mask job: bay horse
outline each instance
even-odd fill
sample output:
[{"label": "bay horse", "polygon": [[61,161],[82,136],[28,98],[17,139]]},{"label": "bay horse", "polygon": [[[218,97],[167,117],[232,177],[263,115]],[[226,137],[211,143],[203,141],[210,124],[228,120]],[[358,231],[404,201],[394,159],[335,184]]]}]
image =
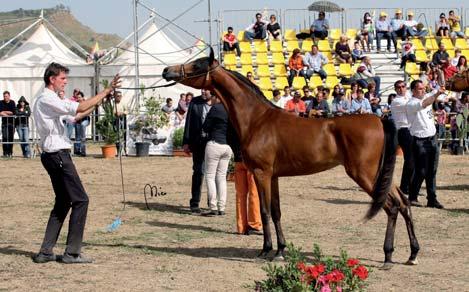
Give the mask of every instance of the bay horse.
[{"label": "bay horse", "polygon": [[[406,264],[416,264],[419,245],[415,235],[410,205],[406,197],[392,182],[397,147],[396,130],[392,121],[380,120],[376,115],[350,115],[331,118],[309,119],[296,116],[272,105],[265,97],[258,87],[239,73],[224,69],[214,57],[212,48],[210,56],[195,60],[190,63],[166,67],[161,75],[168,81],[173,81],[199,89],[209,89],[221,100],[240,139],[244,162],[254,175],[260,198],[264,240],[263,247],[259,257],[266,258],[272,249],[272,243],[269,219],[272,218],[276,230],[278,250],[273,260],[282,260],[286,243],[282,229],[278,177],[305,175],[324,171],[343,164],[348,175],[366,192],[372,197],[372,204],[366,215],[366,219],[372,219],[383,207],[388,217],[384,246],[385,259],[384,268],[392,268],[392,255],[394,248],[394,235],[398,213],[402,214],[406,223],[412,253]],[[361,125],[358,131],[355,125]]]},{"label": "bay horse", "polygon": [[451,91],[461,92],[462,91],[469,91],[469,70],[467,70],[462,73],[454,75],[452,78],[450,78],[446,84],[446,88]]}]

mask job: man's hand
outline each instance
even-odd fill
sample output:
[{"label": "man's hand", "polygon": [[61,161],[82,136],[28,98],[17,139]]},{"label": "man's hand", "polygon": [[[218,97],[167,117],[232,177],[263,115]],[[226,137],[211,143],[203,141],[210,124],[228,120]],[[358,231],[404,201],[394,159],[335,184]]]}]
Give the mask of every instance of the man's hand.
[{"label": "man's hand", "polygon": [[105,89],[106,95],[111,93],[116,89],[121,87],[121,76],[120,78],[119,74],[116,74],[111,82],[109,87]]},{"label": "man's hand", "polygon": [[183,147],[183,151],[188,154],[191,152],[188,144],[184,144]]}]

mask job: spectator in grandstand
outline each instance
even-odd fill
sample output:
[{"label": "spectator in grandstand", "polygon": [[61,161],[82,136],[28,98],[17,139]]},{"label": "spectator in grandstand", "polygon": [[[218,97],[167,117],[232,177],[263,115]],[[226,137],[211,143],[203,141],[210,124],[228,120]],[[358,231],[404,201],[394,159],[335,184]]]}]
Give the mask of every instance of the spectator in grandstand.
[{"label": "spectator in grandstand", "polygon": [[15,122],[16,126],[16,130],[21,143],[22,154],[24,158],[30,158],[31,156],[29,141],[29,119],[31,112],[29,105],[24,96],[21,96],[18,102],[15,113],[16,117],[16,121]]},{"label": "spectator in grandstand", "polygon": [[360,32],[357,36],[361,43],[363,50],[370,52],[371,50],[371,46],[373,41],[373,37],[375,33],[375,27],[373,21],[369,12],[365,12],[362,23]]},{"label": "spectator in grandstand", "polygon": [[307,68],[306,74],[306,78],[309,80],[314,73],[317,73],[323,80],[327,78],[327,73],[322,69],[323,65],[324,65],[328,63],[328,59],[320,52],[319,53],[318,46],[316,45],[312,45],[311,50],[311,52],[306,53],[305,57],[304,58],[304,64]]},{"label": "spectator in grandstand", "polygon": [[173,106],[173,102],[171,98],[167,98],[166,101],[165,105],[161,108],[162,111],[168,115],[175,111],[175,107]]},{"label": "spectator in grandstand", "polygon": [[351,64],[352,62],[352,52],[348,44],[348,40],[347,36],[343,35],[339,37],[339,42],[337,42],[335,46],[335,50],[336,58],[339,63],[347,63]]},{"label": "spectator in grandstand", "polygon": [[352,100],[351,105],[350,113],[359,114],[363,114],[367,113],[371,114],[372,112],[371,106],[368,100],[364,96],[364,92],[361,88],[356,92],[358,93],[357,98]]},{"label": "spectator in grandstand", "polygon": [[282,97],[280,91],[281,90],[276,89],[272,91],[273,97],[271,101],[272,103],[273,104],[278,107],[284,109],[285,107],[286,102]]},{"label": "spectator in grandstand", "polygon": [[301,99],[301,95],[299,91],[295,91],[292,99],[288,101],[285,105],[285,109],[286,111],[294,114],[299,116],[303,116],[304,115],[306,110],[306,106],[304,102]]},{"label": "spectator in grandstand", "polygon": [[331,108],[333,115],[341,116],[342,115],[347,114],[350,112],[351,106],[351,101],[347,97],[344,90],[342,88],[334,98],[332,102],[332,108]]},{"label": "spectator in grandstand", "polygon": [[[437,132],[438,142],[438,146],[439,150],[441,150],[443,142],[444,141],[446,132],[445,126],[447,117],[447,113],[446,113],[444,104],[442,102],[438,102],[437,105],[437,110],[435,111],[436,121]],[[440,141],[440,139],[443,140],[443,141]]]},{"label": "spectator in grandstand", "polygon": [[256,21],[247,28],[246,29],[245,36],[248,40],[261,39],[261,40],[265,39],[267,35],[266,31],[266,27],[269,23],[265,20],[264,20],[261,13],[256,13],[255,18],[256,16]]},{"label": "spectator in grandstand", "polygon": [[303,101],[304,101],[306,106],[308,106],[310,102],[314,99],[314,96],[313,96],[310,88],[306,85],[302,88],[304,95],[301,99]]},{"label": "spectator in grandstand", "polygon": [[456,67],[458,65],[459,59],[462,55],[461,50],[460,48],[455,48],[455,53],[454,57],[450,59],[451,66],[452,65]]},{"label": "spectator in grandstand", "polygon": [[354,63],[358,60],[360,60],[360,61],[364,58],[364,54],[362,49],[361,49],[358,41],[355,41],[354,44],[354,48],[351,53],[352,59]]},{"label": "spectator in grandstand", "polygon": [[255,80],[253,76],[253,73],[249,71],[249,72],[246,73],[246,75],[247,79],[251,81],[252,83],[256,84]]},{"label": "spectator in grandstand", "polygon": [[353,79],[355,79],[358,84],[363,88],[367,88],[368,84],[372,82],[376,83],[376,92],[379,97],[380,95],[380,87],[381,77],[377,76],[372,66],[370,57],[366,56],[363,60],[359,67],[357,68],[357,72],[354,76]]},{"label": "spectator in grandstand", "polygon": [[267,30],[269,37],[269,39],[281,40],[282,36],[281,35],[281,28],[279,24],[275,15],[271,15],[270,18],[270,22],[267,26]]},{"label": "spectator in grandstand", "polygon": [[318,19],[314,20],[314,21],[310,28],[311,38],[314,38],[312,39],[318,38],[322,40],[327,38],[328,36],[329,23],[327,19],[325,17],[325,12],[320,10]]},{"label": "spectator in grandstand", "polygon": [[382,99],[378,97],[376,93],[376,88],[375,83],[369,83],[367,87],[368,91],[365,94],[365,98],[370,102],[371,108],[373,113],[379,117],[383,116],[382,115],[382,112],[380,104],[381,100]]},{"label": "spectator in grandstand", "polygon": [[352,82],[351,85],[350,96],[348,98],[351,100],[356,99],[358,95],[358,91],[360,88],[359,84],[356,82]]},{"label": "spectator in grandstand", "polygon": [[464,32],[461,31],[460,18],[459,16],[455,15],[454,10],[450,10],[449,12],[448,21],[450,28],[450,37],[454,39],[458,37],[463,38],[465,37]]},{"label": "spectator in grandstand", "polygon": [[15,126],[15,118],[13,117],[16,111],[16,106],[15,102],[11,99],[9,91],[3,91],[3,99],[0,103],[0,116],[2,116],[2,131],[3,153],[3,157],[8,157],[6,158],[12,157],[13,153],[13,142]]},{"label": "spectator in grandstand", "polygon": [[402,17],[402,11],[398,8],[395,13],[395,18],[392,19],[390,25],[391,23],[393,41],[397,41],[397,37],[400,37],[403,42],[406,38],[406,34],[407,32],[405,24],[405,20]]},{"label": "spectator in grandstand", "polygon": [[285,104],[288,100],[292,99],[291,90],[289,86],[285,86],[283,90],[284,90],[284,94],[280,97],[285,100]]},{"label": "spectator in grandstand", "polygon": [[309,103],[307,108],[306,109],[306,114],[310,117],[327,117],[330,112],[330,110],[329,105],[327,101],[324,97],[324,92],[322,91],[318,91],[316,98]]},{"label": "spectator in grandstand", "polygon": [[416,63],[415,49],[412,43],[411,42],[403,41],[402,44],[401,60],[400,69],[402,70],[404,69],[406,64],[408,61]]},{"label": "spectator in grandstand", "polygon": [[387,41],[387,50],[391,52],[391,40],[392,42],[393,40],[395,49],[397,50],[396,46],[395,41],[392,37],[392,29],[390,23],[386,18],[387,18],[387,14],[385,12],[381,12],[380,15],[379,20],[375,23],[376,33],[377,51],[379,52],[381,48],[381,39],[384,37]]},{"label": "spectator in grandstand", "polygon": [[419,37],[423,37],[428,34],[428,31],[424,28],[423,24],[419,23],[413,19],[414,15],[413,11],[408,11],[407,16],[407,20],[405,21],[406,31],[406,35],[407,37],[411,36],[412,37],[416,36]]},{"label": "spectator in grandstand", "polygon": [[458,62],[456,66],[456,68],[459,74],[461,74],[468,70],[469,67],[468,66],[466,57],[461,55],[458,60]]},{"label": "spectator in grandstand", "polygon": [[239,45],[239,43],[236,36],[233,32],[233,28],[232,27],[228,27],[227,29],[227,33],[223,36],[223,50],[227,52],[227,51],[231,51],[236,50],[237,56],[241,56],[241,51]]},{"label": "spectator in grandstand", "polygon": [[[75,137],[74,150],[74,154],[78,156],[86,157],[86,128],[90,123],[90,116],[86,116],[79,120],[76,120],[74,125],[75,127]],[[80,103],[84,101],[85,101],[84,95],[81,91],[76,94],[77,102]]]},{"label": "spectator in grandstand", "polygon": [[209,211],[201,214],[204,216],[225,215],[225,211],[227,192],[226,174],[232,154],[231,148],[228,144],[227,137],[228,126],[229,122],[228,115],[220,99],[213,95],[211,98],[211,107],[206,117],[202,127],[204,132],[206,133],[210,140],[207,142],[205,152],[205,170],[207,190],[208,195]]},{"label": "spectator in grandstand", "polygon": [[300,49],[297,48],[293,50],[292,55],[289,60],[289,74],[288,81],[290,88],[292,85],[293,81],[295,77],[300,76],[305,76],[303,69],[305,65],[304,63],[304,59],[301,53]]},{"label": "spectator in grandstand", "polygon": [[436,24],[436,30],[435,28],[436,34],[437,36],[448,37],[449,37],[449,34],[450,26],[446,17],[445,13],[442,13],[441,12],[439,21]]}]

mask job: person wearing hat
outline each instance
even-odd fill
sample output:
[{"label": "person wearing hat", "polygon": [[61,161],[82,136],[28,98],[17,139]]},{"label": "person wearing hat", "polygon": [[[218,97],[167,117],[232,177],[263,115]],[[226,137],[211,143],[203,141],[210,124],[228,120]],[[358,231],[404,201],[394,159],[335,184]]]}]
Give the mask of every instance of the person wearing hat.
[{"label": "person wearing hat", "polygon": [[387,51],[391,51],[392,29],[390,23],[386,18],[387,18],[387,14],[385,12],[381,12],[380,15],[379,20],[375,23],[376,31],[377,51],[379,52],[381,48],[381,40],[383,37],[386,38],[387,42]]},{"label": "person wearing hat", "polygon": [[295,91],[295,92],[292,99],[288,101],[287,102],[285,106],[285,110],[289,112],[299,116],[303,116],[306,110],[306,106],[304,101],[301,100],[301,95],[299,91]]},{"label": "person wearing hat", "polygon": [[24,96],[21,96],[17,103],[17,107],[15,112],[16,118],[15,124],[17,133],[20,140],[21,144],[22,153],[24,158],[30,158],[31,154],[30,152],[29,139],[29,119],[31,112],[29,105]]},{"label": "person wearing hat", "polygon": [[396,41],[399,36],[403,42],[406,38],[406,31],[405,22],[403,18],[402,17],[402,11],[398,8],[395,13],[395,19],[394,17],[391,21],[392,33],[393,42],[396,46],[397,41]]},{"label": "person wearing hat", "polygon": [[419,30],[418,27],[420,27],[419,23],[418,22],[414,20],[414,13],[410,10],[407,14],[407,19],[404,23],[406,27],[406,33],[407,37],[411,36],[412,37],[416,36],[419,37],[423,37],[428,34],[428,31],[424,28],[423,28]]}]

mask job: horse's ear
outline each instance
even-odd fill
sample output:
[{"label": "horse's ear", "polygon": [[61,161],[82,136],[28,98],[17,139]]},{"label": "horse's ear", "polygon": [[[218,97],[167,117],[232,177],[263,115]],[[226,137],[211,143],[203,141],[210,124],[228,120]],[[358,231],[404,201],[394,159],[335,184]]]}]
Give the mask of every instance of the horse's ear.
[{"label": "horse's ear", "polygon": [[214,62],[214,51],[211,45],[210,47],[209,62],[209,63],[211,66]]}]

